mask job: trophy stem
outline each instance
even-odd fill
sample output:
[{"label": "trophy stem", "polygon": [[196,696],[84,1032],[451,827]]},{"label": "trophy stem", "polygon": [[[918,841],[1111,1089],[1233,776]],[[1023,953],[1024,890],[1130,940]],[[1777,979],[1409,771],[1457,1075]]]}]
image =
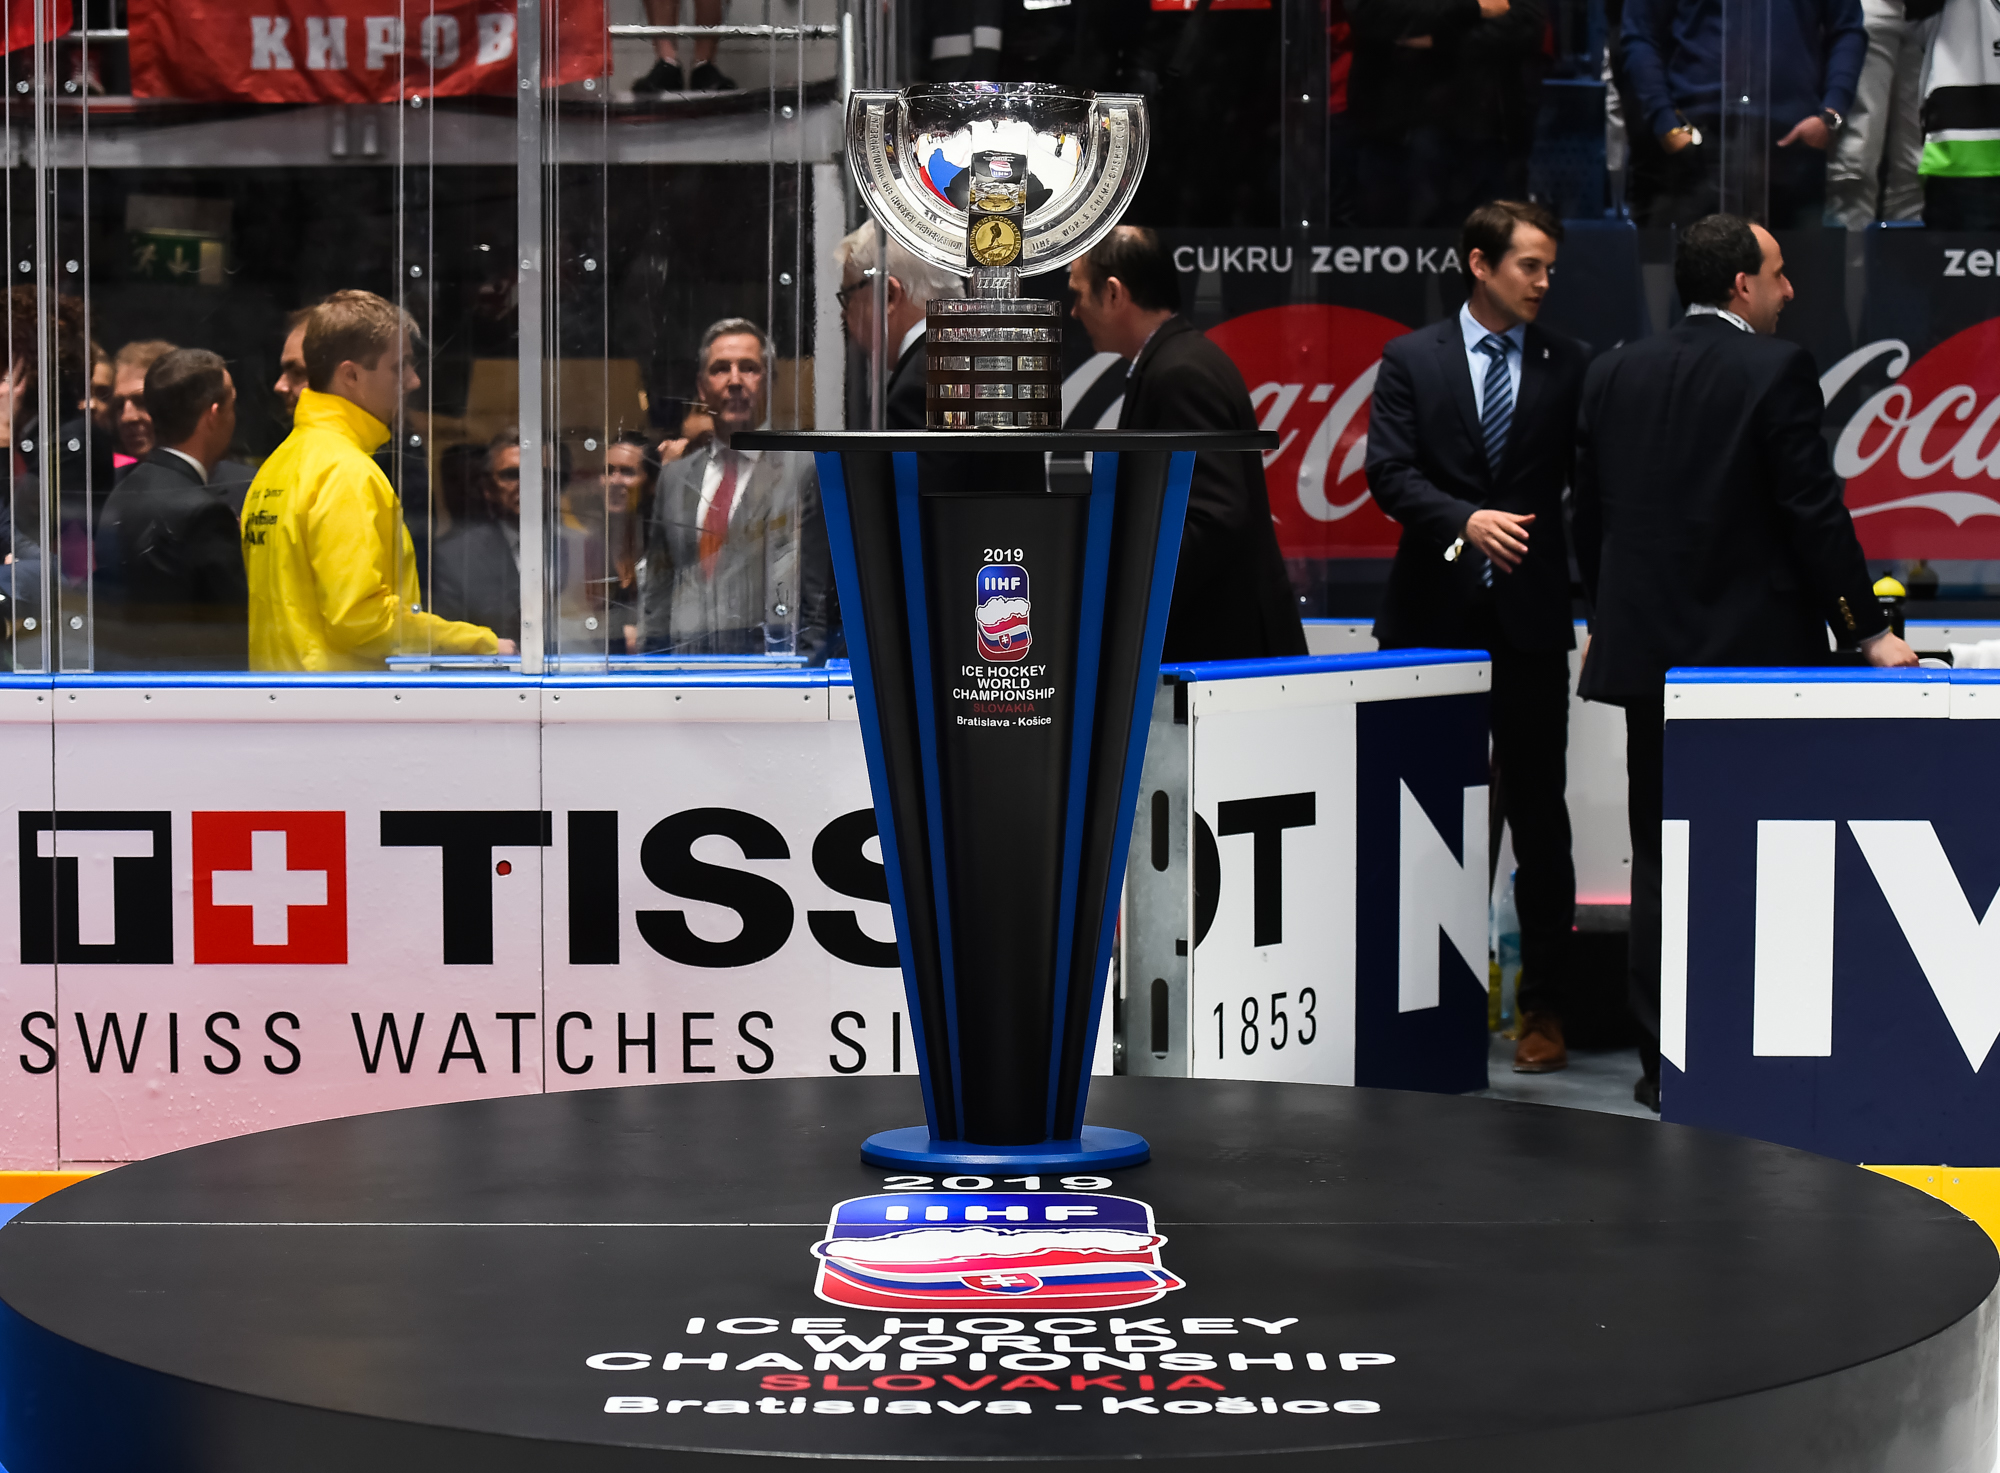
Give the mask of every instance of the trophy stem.
[{"label": "trophy stem", "polygon": [[982,300],[1019,298],[1022,273],[1017,265],[994,269],[976,268],[971,276],[969,297]]}]

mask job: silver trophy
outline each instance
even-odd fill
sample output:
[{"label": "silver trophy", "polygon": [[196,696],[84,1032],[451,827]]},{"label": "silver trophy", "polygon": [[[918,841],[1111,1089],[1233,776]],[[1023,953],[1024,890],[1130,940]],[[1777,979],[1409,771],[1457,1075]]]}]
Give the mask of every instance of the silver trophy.
[{"label": "silver trophy", "polygon": [[1060,420],[1061,314],[1058,302],[1020,296],[1021,277],[1061,269],[1088,251],[1117,223],[1138,185],[1147,156],[1148,127],[1143,98],[1137,95],[1080,93],[1045,84],[966,82],[913,85],[900,91],[856,91],[848,99],[848,162],[874,218],[912,254],[970,278],[969,297],[928,302],[927,423],[933,429],[1051,429]]}]

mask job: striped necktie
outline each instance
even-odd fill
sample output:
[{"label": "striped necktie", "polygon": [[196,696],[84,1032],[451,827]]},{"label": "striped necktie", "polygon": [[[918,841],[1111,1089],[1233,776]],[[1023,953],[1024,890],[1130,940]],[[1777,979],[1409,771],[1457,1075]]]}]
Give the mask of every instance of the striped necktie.
[{"label": "striped necktie", "polygon": [[[1489,468],[1497,486],[1513,413],[1513,393],[1508,367],[1509,343],[1503,336],[1489,333],[1478,346],[1490,356],[1483,388],[1481,426]],[[1493,567],[1489,560],[1479,569],[1483,586],[1492,587]]]},{"label": "striped necktie", "polygon": [[1478,346],[1489,355],[1489,365],[1484,379],[1481,426],[1489,468],[1497,481],[1505,451],[1514,407],[1512,387],[1508,367],[1508,356],[1511,344],[1499,334],[1488,334]]}]

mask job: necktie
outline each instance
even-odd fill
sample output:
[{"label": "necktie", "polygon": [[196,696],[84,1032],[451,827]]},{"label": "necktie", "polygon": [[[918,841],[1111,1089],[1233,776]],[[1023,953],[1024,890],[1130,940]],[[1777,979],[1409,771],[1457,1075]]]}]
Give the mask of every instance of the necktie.
[{"label": "necktie", "polygon": [[699,552],[704,576],[712,578],[715,566],[727,536],[731,508],[736,490],[737,477],[736,456],[732,451],[722,449],[719,453],[723,469],[720,483],[703,520],[699,542]]},{"label": "necktie", "polygon": [[[1508,367],[1509,344],[1503,336],[1489,333],[1478,346],[1489,355],[1489,364],[1484,381],[1481,426],[1488,463],[1496,484],[1506,448],[1513,410],[1513,393]],[[1481,582],[1490,588],[1493,578],[1492,564],[1488,561],[1481,569]]]},{"label": "necktie", "polygon": [[1484,382],[1481,427],[1490,470],[1497,479],[1504,455],[1514,407],[1508,364],[1509,345],[1506,339],[1496,334],[1488,334],[1480,344],[1480,349],[1489,355],[1489,363]]}]

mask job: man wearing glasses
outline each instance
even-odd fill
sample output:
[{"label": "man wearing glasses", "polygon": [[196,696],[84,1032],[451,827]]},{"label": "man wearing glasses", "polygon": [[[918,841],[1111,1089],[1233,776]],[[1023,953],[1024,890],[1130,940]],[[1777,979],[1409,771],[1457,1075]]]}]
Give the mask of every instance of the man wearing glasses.
[{"label": "man wearing glasses", "polygon": [[[886,282],[878,266],[876,227],[870,222],[844,237],[837,250],[843,283],[837,295],[847,339],[875,359],[884,341],[897,346],[884,394],[884,427],[893,430],[926,427],[926,317],[928,300],[963,295],[963,280],[955,274],[917,259],[894,240],[888,241]],[[875,286],[884,281],[887,295],[883,339],[877,339]]]}]

